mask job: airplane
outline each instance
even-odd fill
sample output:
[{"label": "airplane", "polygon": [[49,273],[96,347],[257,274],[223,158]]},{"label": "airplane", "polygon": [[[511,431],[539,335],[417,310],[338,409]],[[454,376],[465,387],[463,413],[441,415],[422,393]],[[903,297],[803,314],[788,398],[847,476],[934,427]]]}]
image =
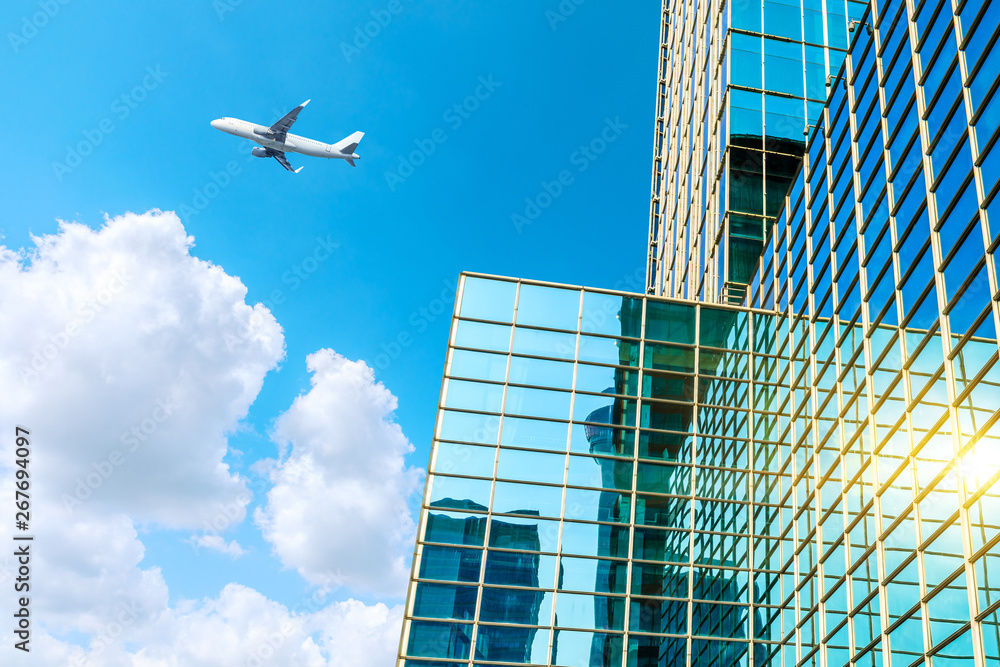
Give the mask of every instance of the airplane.
[{"label": "airplane", "polygon": [[361,158],[354,152],[365,133],[356,132],[334,144],[328,144],[292,134],[288,132],[300,112],[311,100],[306,100],[271,126],[267,127],[234,118],[224,117],[212,121],[211,126],[224,132],[254,141],[261,145],[252,149],[252,156],[264,158],[273,157],[286,169],[296,174],[303,168],[293,169],[285,156],[286,151],[317,157],[342,159],[352,166],[356,166],[354,160]]}]

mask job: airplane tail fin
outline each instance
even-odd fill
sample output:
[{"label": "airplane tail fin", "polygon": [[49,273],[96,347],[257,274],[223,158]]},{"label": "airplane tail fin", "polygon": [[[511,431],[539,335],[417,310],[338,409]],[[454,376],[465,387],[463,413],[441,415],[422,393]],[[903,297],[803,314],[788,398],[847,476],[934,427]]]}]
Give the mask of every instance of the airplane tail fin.
[{"label": "airplane tail fin", "polygon": [[352,167],[356,167],[354,160],[350,158],[346,158],[346,162],[352,166]]},{"label": "airplane tail fin", "polygon": [[352,154],[364,136],[364,132],[358,131],[332,145],[336,150],[342,153]]}]

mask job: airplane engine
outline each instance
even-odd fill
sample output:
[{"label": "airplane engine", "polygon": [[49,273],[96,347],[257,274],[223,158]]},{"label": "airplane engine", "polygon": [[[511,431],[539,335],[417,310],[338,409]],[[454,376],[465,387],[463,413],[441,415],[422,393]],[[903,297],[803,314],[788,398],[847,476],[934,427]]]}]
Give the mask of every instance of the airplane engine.
[{"label": "airplane engine", "polygon": [[260,147],[254,147],[251,152],[253,156],[263,158],[270,157],[270,153],[267,149]]}]

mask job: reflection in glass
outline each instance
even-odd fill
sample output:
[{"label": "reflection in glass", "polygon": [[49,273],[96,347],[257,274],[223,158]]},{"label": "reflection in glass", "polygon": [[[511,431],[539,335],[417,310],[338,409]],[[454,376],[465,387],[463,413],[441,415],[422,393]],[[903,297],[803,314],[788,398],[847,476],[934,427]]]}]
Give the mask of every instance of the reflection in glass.
[{"label": "reflection in glass", "polygon": [[616,561],[563,556],[560,560],[560,570],[561,576],[560,589],[582,591],[592,591],[598,593],[626,593],[627,563],[622,561]]},{"label": "reflection in glass", "polygon": [[548,641],[549,631],[545,629],[527,628],[512,626],[498,626],[482,624],[478,626],[476,656],[477,660],[485,660],[537,664],[545,664],[548,650]]},{"label": "reflection in glass", "polygon": [[420,567],[418,574],[419,578],[446,581],[469,582],[475,582],[479,580],[481,558],[482,552],[477,549],[467,549],[451,547],[424,545],[419,557]]},{"label": "reflection in glass", "polygon": [[576,391],[600,393],[610,388],[610,393],[632,396],[636,396],[638,384],[638,372],[634,370],[584,364],[577,365]]},{"label": "reflection in glass", "polygon": [[[519,551],[500,551],[491,549],[487,552],[484,583],[505,586],[517,586],[533,588],[551,588],[554,584],[555,556]],[[508,531],[509,522],[504,520],[498,530]],[[527,546],[534,546],[534,540],[529,537]],[[539,540],[539,546],[543,546]]]},{"label": "reflection in glass", "polygon": [[[486,521],[486,516],[453,512],[428,511],[423,541],[447,544],[482,546],[484,541]],[[480,508],[485,511],[485,507]]]},{"label": "reflection in glass", "polygon": [[639,338],[641,334],[642,299],[589,292],[584,292],[583,309],[581,324],[581,330],[586,333],[602,334],[606,335]]},{"label": "reflection in glass", "polygon": [[649,340],[690,344],[695,344],[695,334],[696,310],[695,306],[663,301],[647,300],[645,336]]},{"label": "reflection in glass", "polygon": [[455,658],[464,659],[469,656],[473,624],[439,623],[427,621],[411,621],[410,626],[407,647],[407,653],[412,656],[438,658]]},{"label": "reflection in glass", "polygon": [[468,479],[435,474],[428,476],[428,485],[430,489],[428,495],[430,507],[457,509],[485,510],[489,503],[491,480]]},{"label": "reflection in glass", "polygon": [[580,340],[580,348],[577,360],[584,362],[625,366],[638,366],[639,343],[625,340],[581,335]]}]

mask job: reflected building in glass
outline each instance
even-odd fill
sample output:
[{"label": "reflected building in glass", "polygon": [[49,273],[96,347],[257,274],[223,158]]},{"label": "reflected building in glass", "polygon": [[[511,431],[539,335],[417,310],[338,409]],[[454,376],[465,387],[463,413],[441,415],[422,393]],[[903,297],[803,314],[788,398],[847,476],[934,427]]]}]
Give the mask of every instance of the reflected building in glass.
[{"label": "reflected building in glass", "polygon": [[[775,197],[739,290],[683,291],[684,300],[464,273],[459,283],[399,654],[399,667],[467,667],[527,664],[566,667],[986,667],[1000,664],[1000,305],[994,252],[1000,247],[1000,101],[1000,8],[988,2],[896,1],[849,7],[841,65],[780,197]],[[676,5],[670,13],[700,14],[699,5]]]},{"label": "reflected building in glass", "polygon": [[741,303],[765,238],[798,168],[808,135],[820,116],[831,85],[831,77],[840,69],[851,37],[858,29],[867,4],[853,0],[664,0],[662,12],[646,290],[651,294],[725,303]]}]

